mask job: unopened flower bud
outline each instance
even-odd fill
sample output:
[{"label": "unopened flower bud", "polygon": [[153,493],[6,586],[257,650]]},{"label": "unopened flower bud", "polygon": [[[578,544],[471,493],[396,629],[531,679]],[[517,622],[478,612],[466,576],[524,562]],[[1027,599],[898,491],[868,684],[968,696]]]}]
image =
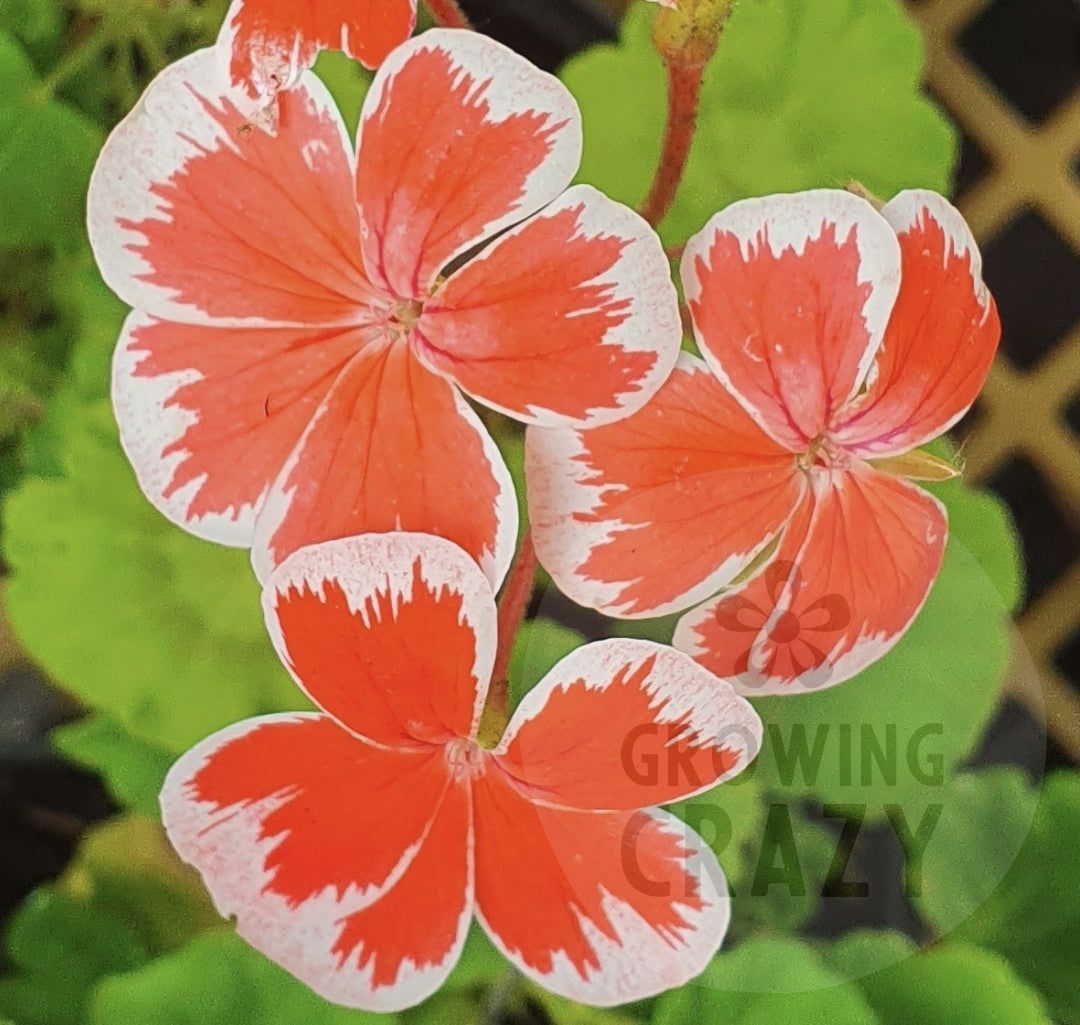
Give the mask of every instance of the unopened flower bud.
[{"label": "unopened flower bud", "polygon": [[657,16],[654,26],[654,43],[666,61],[689,66],[703,66],[711,59],[717,49],[719,38],[734,6],[734,0],[677,0],[677,4],[664,4],[665,8]]}]

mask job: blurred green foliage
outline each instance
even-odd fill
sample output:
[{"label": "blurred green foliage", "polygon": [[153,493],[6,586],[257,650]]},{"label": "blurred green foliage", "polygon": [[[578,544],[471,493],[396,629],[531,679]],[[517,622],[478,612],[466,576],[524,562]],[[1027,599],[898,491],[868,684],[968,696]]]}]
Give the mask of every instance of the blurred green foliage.
[{"label": "blurred green foliage", "polygon": [[[727,203],[750,196],[820,187],[842,187],[854,178],[886,198],[905,187],[921,186],[948,193],[956,145],[955,130],[921,91],[923,51],[920,35],[895,0],[739,0],[722,37],[718,54],[708,71],[701,100],[699,127],[683,183],[661,233],[668,244],[682,244]],[[666,82],[662,64],[651,45],[652,8],[642,2],[631,5],[620,45],[596,48],[570,61],[561,76],[580,101],[584,117],[585,151],[580,177],[619,200],[635,206],[645,197],[659,155],[666,102]]]},{"label": "blurred green foliage", "polygon": [[[4,946],[10,969],[0,983],[0,1013],[20,1025],[185,1025],[366,1022],[375,1018],[331,1007],[238,940],[209,905],[195,876],[176,862],[156,824],[158,787],[170,762],[193,741],[237,718],[306,704],[269,649],[246,556],[190,539],[146,503],[120,450],[108,405],[109,361],[125,311],[97,277],[81,228],[86,184],[101,140],[165,63],[214,40],[226,0],[0,0],[0,543],[8,568],[7,611],[29,653],[56,682],[88,705],[89,717],[54,734],[57,749],[100,774],[127,814],[90,833],[64,877],[34,892],[5,927]],[[470,1025],[499,1008],[559,1025],[820,1022],[830,1025],[1080,1024],[1080,930],[1071,901],[1045,899],[1080,889],[1073,851],[1080,841],[1080,785],[1074,775],[1055,775],[1039,795],[1017,771],[962,771],[997,702],[1008,653],[1008,616],[1021,598],[1022,574],[1007,514],[991,497],[955,481],[935,489],[950,508],[951,536],[945,569],[916,625],[889,657],[845,686],[819,695],[759,702],[764,719],[787,740],[803,726],[829,725],[817,772],[796,781],[769,747],[755,773],[673,808],[714,847],[734,891],[732,945],[694,985],[618,1011],[585,1009],[521,983],[477,928],[445,989],[417,1009],[381,1020],[408,1025]],[[663,228],[668,242],[681,243],[726,202],[752,194],[861,181],[882,196],[916,184],[947,192],[956,148],[954,131],[921,90],[922,44],[894,0],[741,0],[707,79],[699,136],[679,199]],[[921,951],[898,933],[859,933],[831,943],[803,937],[829,883],[838,838],[796,808],[806,800],[863,804],[872,818],[897,804],[914,823],[935,800],[946,809],[920,859],[920,885],[911,898],[934,944]],[[666,88],[648,37],[653,7],[633,4],[620,45],[597,47],[570,62],[562,73],[585,114],[586,150],[581,176],[630,204],[644,196],[658,152]],[[880,740],[895,726],[899,744],[926,722],[940,723],[941,777],[930,787],[901,758],[896,779],[842,779],[839,726],[870,727]],[[542,618],[524,629],[514,650],[510,685],[516,703],[582,636]],[[327,55],[318,66],[352,130],[370,77],[341,56]],[[762,866],[789,837],[799,855],[800,888],[755,885]],[[669,641],[674,621],[612,624],[612,633]],[[503,431],[498,436],[522,494],[521,434]]]},{"label": "blurred green foliage", "polygon": [[[926,886],[918,907],[931,925],[952,929],[955,936],[994,951],[1043,994],[1055,1020],[1066,1025],[1080,1024],[1080,921],[1074,897],[1080,890],[1080,862],[1075,855],[1080,833],[1080,778],[1073,772],[1052,774],[1037,793],[1016,772],[1003,771],[958,779],[952,785],[963,792],[969,815],[956,814],[955,832],[924,865]],[[992,885],[1003,869],[1007,869],[1002,882]]]},{"label": "blurred green foliage", "polygon": [[93,997],[87,1018],[88,1025],[146,1022],[164,1025],[299,1025],[372,1025],[376,1022],[395,1023],[396,1016],[371,1015],[334,1006],[313,993],[275,965],[253,953],[232,931],[218,928],[196,938],[184,948],[125,973],[117,973],[102,982]]},{"label": "blurred green foliage", "polygon": [[[969,1025],[976,1022],[1015,1025],[1051,1025],[1051,1020],[1037,994],[1013,974],[1007,963],[992,954],[964,944],[950,942],[919,952],[905,936],[887,933],[856,933],[832,944],[812,944],[789,938],[749,940],[715,960],[696,984],[660,997],[652,1025],[680,1025],[692,1021],[729,1022],[733,1025],[765,1025],[781,1021],[810,1025]],[[868,975],[866,967],[877,963],[883,967]]]},{"label": "blurred green foliage", "polygon": [[515,638],[509,670],[511,699],[515,706],[547,673],[561,659],[585,643],[585,637],[577,631],[547,618],[540,617],[525,622]]}]

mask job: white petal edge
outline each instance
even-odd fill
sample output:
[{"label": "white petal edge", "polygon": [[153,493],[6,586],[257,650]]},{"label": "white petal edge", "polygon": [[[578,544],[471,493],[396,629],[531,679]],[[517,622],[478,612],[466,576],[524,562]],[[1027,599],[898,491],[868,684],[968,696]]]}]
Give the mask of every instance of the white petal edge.
[{"label": "white petal edge", "polygon": [[[679,905],[692,930],[688,947],[677,954],[641,915],[605,891],[601,906],[619,935],[618,943],[607,938],[591,922],[581,919],[582,930],[602,966],[583,979],[562,950],[553,953],[553,970],[548,973],[539,972],[515,956],[486,921],[478,904],[475,915],[494,946],[526,977],[553,993],[591,1006],[611,1007],[648,998],[683,985],[697,977],[719,951],[730,923],[731,905],[726,879],[712,850],[695,831],[662,808],[642,811],[662,824],[666,833],[681,837],[688,852],[686,863],[693,868],[705,906],[701,911],[692,911],[685,905]],[[564,813],[587,815],[591,812],[568,811]]]},{"label": "white petal edge", "polygon": [[185,385],[203,379],[199,371],[192,369],[149,377],[136,377],[137,368],[147,355],[133,351],[136,330],[155,322],[155,318],[135,310],[126,320],[113,358],[111,394],[121,445],[135,473],[139,486],[147,500],[173,524],[201,539],[236,548],[248,548],[251,544],[256,514],[269,488],[254,502],[222,512],[193,517],[188,510],[206,481],[206,474],[197,477],[169,496],[164,495],[178,467],[190,454],[185,450],[162,455],[165,448],[180,439],[198,419],[195,412],[170,403],[170,399]]},{"label": "white petal edge", "polygon": [[[454,543],[432,535],[403,532],[365,534],[309,546],[296,551],[274,571],[264,588],[262,602],[266,625],[276,652],[299,687],[307,693],[303,680],[293,669],[277,613],[278,597],[295,587],[325,596],[323,584],[331,579],[341,586],[351,610],[369,622],[365,602],[377,592],[389,590],[395,609],[413,590],[415,564],[419,563],[421,580],[436,593],[443,589],[462,597],[461,622],[467,624],[476,638],[476,652],[472,672],[478,684],[472,722],[472,735],[477,730],[491,680],[497,645],[497,613],[492,588],[473,560]],[[356,723],[342,728],[355,733]]]},{"label": "white petal edge", "polygon": [[513,50],[480,33],[461,29],[433,28],[413,37],[393,51],[378,70],[363,103],[357,137],[357,163],[363,160],[362,143],[364,127],[378,109],[396,74],[418,53],[439,50],[449,55],[453,64],[478,81],[492,80],[484,94],[489,106],[489,120],[498,122],[525,111],[538,111],[548,114],[550,123],[567,122],[559,132],[552,151],[528,177],[523,194],[511,210],[484,225],[473,238],[461,244],[447,259],[448,264],[470,250],[478,243],[527,218],[557,197],[569,186],[579,168],[583,146],[582,120],[577,100],[557,77],[541,70]]},{"label": "white petal edge", "polygon": [[[526,434],[526,480],[533,538],[540,563],[548,571],[561,591],[578,604],[614,617],[631,620],[656,617],[681,612],[709,598],[741,574],[774,537],[765,537],[756,548],[727,558],[699,583],[671,600],[643,610],[631,611],[633,603],[618,603],[619,594],[638,578],[609,582],[585,576],[580,571],[594,549],[605,544],[625,527],[632,531],[637,525],[625,525],[618,521],[586,523],[576,517],[591,514],[599,507],[601,496],[614,486],[588,484],[587,432],[573,429],[529,427]],[[674,372],[712,374],[711,369],[698,357],[680,351]]]},{"label": "white petal edge", "polygon": [[[152,185],[164,183],[202,148],[236,145],[207,114],[192,91],[215,101],[227,96],[214,48],[201,49],[165,68],[150,84],[132,110],[112,132],[101,151],[90,180],[87,202],[87,227],[92,248],[104,281],[126,304],[162,318],[190,324],[228,326],[292,326],[298,323],[251,318],[211,317],[191,305],[177,302],[169,290],[140,279],[154,269],[131,247],[146,241],[141,233],[120,227],[119,220],[140,221],[161,216],[161,203],[150,190]],[[320,113],[329,115],[338,127],[344,154],[351,155],[353,145],[330,93],[314,74],[303,74],[300,84]]]},{"label": "white petal edge", "polygon": [[[590,408],[583,419],[560,414],[540,406],[530,406],[526,414],[506,408],[459,385],[477,401],[516,420],[546,428],[593,428],[621,420],[644,407],[662,386],[676,366],[682,339],[682,325],[678,302],[678,293],[671,278],[669,261],[657,234],[639,214],[588,185],[575,185],[541,211],[503,235],[465,266],[470,268],[499,257],[500,246],[535,222],[580,205],[585,207],[579,220],[580,234],[592,238],[618,237],[629,241],[612,270],[590,281],[589,285],[610,287],[610,302],[627,301],[629,306],[625,320],[607,331],[602,345],[616,358],[620,349],[628,353],[655,352],[658,358],[652,369],[632,388],[618,395],[614,405]],[[424,362],[423,347],[419,347],[416,354]],[[455,279],[452,274],[444,288]]]},{"label": "white petal edge", "polygon": [[[859,283],[873,286],[862,310],[870,341],[860,360],[855,382],[847,401],[858,392],[871,369],[899,293],[901,270],[901,253],[896,234],[889,222],[866,200],[845,190],[820,189],[737,201],[712,217],[687,243],[681,261],[681,277],[687,304],[701,299],[701,284],[695,269],[698,259],[709,266],[709,252],[718,234],[732,234],[739,242],[745,259],[760,240],[763,230],[768,228],[768,247],[775,256],[788,248],[801,255],[809,241],[820,238],[825,226],[836,226],[838,238],[843,239],[854,228],[860,259]],[[724,368],[705,346],[695,323],[695,337],[709,367],[757,424],[780,444],[785,443],[770,430],[767,417],[734,388]]]},{"label": "white petal edge", "polygon": [[[480,438],[484,453],[498,488],[496,503],[496,533],[492,552],[482,557],[480,568],[488,579],[493,591],[498,591],[514,559],[519,523],[519,513],[514,482],[500,450],[483,423],[455,385],[451,385],[456,410]],[[256,518],[251,551],[252,565],[257,578],[262,584],[267,581],[279,563],[270,547],[270,542],[287,515],[290,502],[295,489],[286,485],[299,460],[310,435],[327,409],[338,383],[350,370],[350,364],[343,368],[271,487]],[[366,358],[362,351],[354,360]]]},{"label": "white petal edge", "polygon": [[516,735],[525,724],[541,716],[553,693],[581,685],[590,690],[608,690],[623,666],[637,667],[650,658],[657,660],[645,689],[653,700],[649,706],[661,706],[653,721],[663,724],[685,721],[690,732],[704,738],[713,738],[718,746],[737,752],[738,760],[732,769],[680,799],[705,792],[743,772],[760,752],[764,727],[755,710],[728,682],[718,677],[684,653],[668,646],[635,639],[611,638],[582,646],[560,660],[520,702],[494,754],[504,754]]},{"label": "white petal edge", "polygon": [[[456,941],[442,964],[422,972],[406,961],[395,985],[373,993],[370,983],[372,970],[346,972],[338,965],[332,952],[343,918],[376,904],[403,877],[428,837],[435,815],[418,841],[402,852],[399,862],[381,885],[363,888],[351,886],[339,896],[331,886],[294,908],[281,895],[263,893],[270,874],[255,869],[281,841],[280,835],[261,839],[261,821],[281,803],[274,797],[223,812],[191,800],[185,788],[213,755],[226,745],[261,727],[325,719],[319,712],[261,716],[234,724],[198,743],[173,765],[166,777],[160,799],[163,822],[168,838],[180,857],[198,871],[220,916],[235,919],[238,935],[327,1000],[346,1006],[376,1011],[392,1011],[415,1005],[437,990],[459,960],[473,914],[474,903],[472,830],[470,825],[466,899]],[[213,828],[214,846],[237,852],[250,851],[246,871],[227,872],[206,871],[205,836]]]}]

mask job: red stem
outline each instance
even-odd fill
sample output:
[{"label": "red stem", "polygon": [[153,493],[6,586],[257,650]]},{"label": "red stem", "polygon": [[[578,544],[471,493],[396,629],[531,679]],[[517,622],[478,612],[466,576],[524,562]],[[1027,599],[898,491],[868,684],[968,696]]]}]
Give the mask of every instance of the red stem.
[{"label": "red stem", "polygon": [[526,614],[533,590],[538,563],[531,534],[527,531],[500,597],[498,612],[498,636],[492,687],[488,700],[488,707],[492,712],[505,717],[509,709],[509,668],[514,641]]},{"label": "red stem", "polygon": [[456,0],[426,0],[428,9],[436,22],[443,27],[460,28],[471,28],[470,21],[464,13]]},{"label": "red stem", "polygon": [[668,115],[661,157],[649,195],[641,209],[642,216],[654,227],[659,225],[671,207],[684,173],[696,130],[704,67],[701,63],[689,65],[669,58],[666,62],[668,74]]}]

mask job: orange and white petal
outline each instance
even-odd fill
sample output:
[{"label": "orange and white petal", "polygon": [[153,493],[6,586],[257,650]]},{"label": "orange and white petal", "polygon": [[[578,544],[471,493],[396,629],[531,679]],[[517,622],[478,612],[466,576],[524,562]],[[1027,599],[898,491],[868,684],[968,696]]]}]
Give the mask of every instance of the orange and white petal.
[{"label": "orange and white petal", "polygon": [[904,480],[856,463],[850,470],[823,474],[815,480],[814,492],[794,518],[774,558],[784,568],[780,587],[767,571],[755,577],[739,593],[769,614],[766,624],[756,636],[732,631],[726,612],[730,595],[722,596],[685,615],[678,625],[673,642],[715,673],[726,673],[740,692],[749,696],[797,693],[823,689],[846,681],[886,654],[900,640],[920,611],[939,572],[948,534],[947,513],[937,498]]},{"label": "orange and white petal", "polygon": [[146,496],[168,519],[196,535],[215,542],[245,547],[251,544],[255,513],[340,371],[367,340],[361,331],[337,328],[239,328],[181,324],[134,312],[126,322],[113,361],[112,396],[121,442]]},{"label": "orange and white petal", "polygon": [[413,335],[424,363],[455,381],[474,398],[513,417],[543,426],[595,426],[621,419],[643,406],[671,373],[681,345],[682,329],[669,263],[657,236],[640,216],[588,186],[577,186],[459,269],[426,304]]},{"label": "orange and white petal", "polygon": [[543,803],[585,809],[632,810],[677,801],[713,787],[744,770],[760,750],[762,729],[757,713],[731,687],[678,650],[644,641],[612,639],[581,647],[559,662],[522,700],[494,754],[503,770]]},{"label": "orange and white petal", "polygon": [[[442,748],[431,747],[419,752],[388,751],[363,743],[327,717],[315,714],[269,716],[236,724],[198,744],[170,769],[161,796],[163,820],[170,840],[182,858],[199,871],[221,915],[235,916],[238,931],[247,941],[326,998],[353,1006],[374,1008],[393,1003],[396,983],[402,1006],[429,993],[445,975],[445,961],[432,956],[434,936],[417,942],[415,969],[390,973],[408,939],[401,930],[371,931],[364,947],[365,954],[384,944],[389,959],[355,957],[360,944],[353,922],[383,896],[410,882],[413,873],[428,878],[431,858],[443,858],[450,846],[466,847],[466,837],[456,825],[461,813],[444,822],[447,807],[459,803]],[[461,896],[452,892],[453,858],[449,859],[445,889],[427,894],[425,921],[442,939],[449,961],[459,947],[446,925],[460,914]]]},{"label": "orange and white petal", "polygon": [[250,125],[225,95],[212,50],[202,50],[169,66],[151,83],[141,100],[108,139],[93,173],[88,200],[88,232],[105,282],[128,304],[157,316],[186,322],[252,326],[274,324],[330,325],[357,322],[373,292],[363,272],[359,249],[359,217],[353,194],[353,166],[348,136],[326,88],[311,74],[281,99],[279,130],[274,137]]},{"label": "orange and white petal", "polygon": [[555,993],[588,1005],[611,1006],[645,998],[683,984],[698,975],[716,953],[728,928],[730,910],[726,882],[713,853],[695,832],[669,814],[658,810],[603,812],[561,809],[532,803],[498,771],[491,771],[474,783],[477,917],[494,943],[529,979]]},{"label": "orange and white petal", "polygon": [[430,30],[399,47],[381,67],[365,100],[359,132],[356,192],[362,212],[364,261],[371,280],[402,300],[425,298],[438,275],[456,256],[533,213],[564,191],[578,169],[582,145],[579,109],[564,85],[507,48],[480,34],[459,30]]},{"label": "orange and white petal", "polygon": [[391,51],[411,36],[416,20],[416,0],[322,0],[298,3],[294,0],[232,0],[219,40],[220,56],[229,80],[255,112],[273,102],[280,91],[294,87],[322,50],[340,50],[372,69],[378,67]]},{"label": "orange and white petal", "polygon": [[815,507],[812,494],[809,489],[784,528],[774,554],[768,563],[739,585],[733,586],[681,617],[672,640],[675,647],[692,655],[715,675],[733,682],[737,690],[754,696],[757,692],[753,685],[762,683],[749,670],[749,663],[759,639],[770,624],[777,609],[782,607],[789,583],[800,588],[805,579],[801,571],[795,573],[796,561],[806,542]]},{"label": "orange and white petal", "polygon": [[303,548],[275,570],[262,599],[270,636],[283,662],[313,701],[355,734],[388,747],[407,747],[471,737],[476,729],[490,680],[496,646],[496,612],[492,589],[474,562],[453,543],[427,534],[389,533],[351,537]]},{"label": "orange and white petal", "polygon": [[675,370],[649,404],[623,421],[586,431],[530,428],[527,437],[526,470],[532,528],[539,559],[563,592],[577,602],[619,617],[634,618],[680,611],[712,595],[739,575],[785,524],[807,486],[793,456],[761,430],[700,360],[682,353]]},{"label": "orange and white petal", "polygon": [[682,261],[682,278],[699,346],[710,366],[756,420],[778,443],[802,452],[861,386],[880,345],[900,286],[900,252],[894,230],[868,202],[843,190],[819,190],[740,201],[720,212],[687,244]]},{"label": "orange and white petal", "polygon": [[981,257],[976,242],[961,214],[939,194],[925,191],[909,191],[898,194],[882,211],[898,234],[902,256],[902,278],[899,296],[865,394],[840,414],[831,435],[836,442],[864,456],[897,454],[923,444],[951,428],[968,410],[981,390],[997,350],[1001,329],[997,308],[983,281]]},{"label": "orange and white petal", "polygon": [[381,1012],[391,1012],[413,1007],[440,989],[460,959],[474,914],[474,865],[470,791],[464,785],[451,785],[416,855],[395,884],[374,903],[345,917],[334,951],[344,965],[358,973],[347,986],[319,991],[327,998],[339,1004]]},{"label": "orange and white petal", "polygon": [[253,563],[262,580],[291,553],[307,545],[368,532],[408,531],[433,534],[453,541],[478,562],[494,588],[498,588],[512,559],[517,533],[517,506],[512,480],[497,447],[475,413],[453,385],[420,364],[406,345],[375,343],[362,350],[343,371],[269,493],[256,522]]}]

